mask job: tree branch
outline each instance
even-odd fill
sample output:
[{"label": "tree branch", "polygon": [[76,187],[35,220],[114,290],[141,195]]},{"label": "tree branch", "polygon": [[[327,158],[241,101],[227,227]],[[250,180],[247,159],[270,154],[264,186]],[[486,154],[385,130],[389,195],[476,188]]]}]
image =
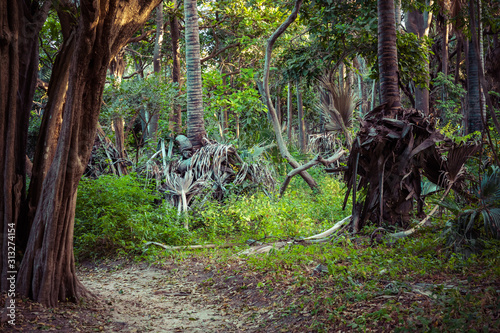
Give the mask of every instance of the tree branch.
[{"label": "tree branch", "polygon": [[334,155],[327,159],[324,159],[322,156],[318,155],[313,159],[307,163],[293,170],[288,173],[282,186],[280,190],[280,196],[283,195],[291,180],[294,176],[316,165],[321,163],[325,166],[329,166],[331,164],[335,162],[343,156],[345,152],[342,148],[334,154]]},{"label": "tree branch", "polygon": [[240,46],[240,45],[239,41],[238,43],[234,43],[227,46],[219,50],[214,52],[210,55],[201,59],[200,60],[201,63],[203,63],[217,56],[228,49],[235,47]]}]

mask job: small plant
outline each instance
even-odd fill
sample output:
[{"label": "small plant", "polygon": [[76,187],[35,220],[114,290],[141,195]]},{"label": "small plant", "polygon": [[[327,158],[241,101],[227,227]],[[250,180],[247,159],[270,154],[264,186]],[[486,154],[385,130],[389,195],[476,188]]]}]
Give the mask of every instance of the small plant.
[{"label": "small plant", "polygon": [[447,244],[457,249],[462,249],[468,254],[472,251],[480,250],[483,239],[493,238],[500,239],[500,167],[493,166],[490,171],[484,174],[482,179],[476,187],[473,193],[477,201],[474,205],[465,207],[454,200],[449,200],[442,204],[446,208],[450,210],[455,215],[453,219],[449,220],[446,225],[446,229],[444,233],[447,239]]}]

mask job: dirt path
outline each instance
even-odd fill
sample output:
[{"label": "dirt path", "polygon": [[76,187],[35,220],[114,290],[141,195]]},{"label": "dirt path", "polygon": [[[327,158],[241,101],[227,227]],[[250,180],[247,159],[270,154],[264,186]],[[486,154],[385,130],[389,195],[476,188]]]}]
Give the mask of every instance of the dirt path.
[{"label": "dirt path", "polygon": [[101,299],[105,310],[111,314],[105,325],[99,330],[111,332],[238,332],[239,322],[237,318],[229,312],[227,306],[219,296],[204,294],[198,284],[186,278],[183,272],[177,269],[169,271],[147,266],[143,264],[111,265],[99,267],[81,267],[79,271],[79,277],[84,285]]}]

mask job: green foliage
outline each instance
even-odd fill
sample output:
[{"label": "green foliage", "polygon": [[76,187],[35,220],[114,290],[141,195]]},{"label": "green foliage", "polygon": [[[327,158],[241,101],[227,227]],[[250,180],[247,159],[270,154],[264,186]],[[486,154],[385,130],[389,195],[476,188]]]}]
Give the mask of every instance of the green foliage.
[{"label": "green foliage", "polygon": [[[338,195],[341,191],[341,183],[335,179],[322,175],[321,194],[316,194],[311,201],[309,189],[292,186],[281,199],[274,197],[270,198],[263,193],[258,193],[251,196],[233,196],[223,203],[211,203],[204,209],[196,214],[191,221],[202,229],[197,232],[212,240],[224,235],[230,235],[245,238],[259,239],[272,238],[286,238],[304,236],[304,229],[309,233],[319,232],[330,226],[332,222],[336,221],[349,214],[349,209],[342,211],[342,201],[343,197]],[[295,179],[291,183],[299,183],[303,180]]]},{"label": "green foliage", "polygon": [[[168,120],[168,116],[174,103],[182,105],[186,98],[178,97],[178,85],[169,82],[157,75],[151,75],[144,79],[131,79],[123,81],[119,86],[111,85],[106,86],[103,98],[104,102],[100,116],[103,123],[106,124],[111,123],[115,115],[119,115],[124,118],[126,125],[134,116],[137,119],[150,119],[154,115],[159,115],[158,137],[167,136]],[[148,111],[148,118],[143,114]],[[137,117],[138,113],[142,116]]]},{"label": "green foliage", "polygon": [[240,141],[247,146],[251,146],[275,137],[274,136],[270,123],[267,119],[266,109],[261,100],[259,93],[254,87],[254,71],[251,69],[242,69],[240,74],[233,82],[234,88],[231,88],[229,77],[224,78],[224,74],[217,71],[208,71],[203,75],[203,79],[205,92],[205,117],[207,121],[207,132],[210,138],[221,138],[220,132],[222,128],[222,118],[221,114],[224,109],[227,110],[229,123],[228,133],[225,135],[225,139],[230,141],[236,139],[235,134],[236,122],[238,119],[240,130]]},{"label": "green foliage", "polygon": [[476,252],[484,246],[482,246],[484,239],[493,238],[500,239],[500,168],[495,166],[488,172],[484,174],[480,182],[476,186],[473,193],[477,201],[471,205],[465,205],[461,204],[456,200],[448,200],[442,205],[454,214],[453,218],[447,222],[446,228],[444,234],[447,240],[447,245],[452,246],[457,251],[464,252],[467,256],[472,252]]},{"label": "green foliage", "polygon": [[76,257],[80,259],[91,257],[103,256],[116,253],[139,253],[142,249],[143,241],[157,241],[162,243],[179,245],[189,241],[186,237],[187,233],[177,219],[175,210],[164,204],[159,207],[154,206],[154,200],[158,198],[143,187],[133,174],[119,178],[114,176],[102,176],[96,180],[84,179],[80,182],[75,217],[75,235],[74,244]]},{"label": "green foliage", "polygon": [[432,81],[432,84],[437,88],[440,93],[441,98],[435,100],[436,101],[434,105],[439,112],[442,119],[444,119],[445,124],[451,124],[457,126],[461,125],[461,123],[463,116],[461,113],[461,99],[466,95],[466,90],[459,84],[454,84],[454,79],[452,75],[445,75],[440,71]]}]

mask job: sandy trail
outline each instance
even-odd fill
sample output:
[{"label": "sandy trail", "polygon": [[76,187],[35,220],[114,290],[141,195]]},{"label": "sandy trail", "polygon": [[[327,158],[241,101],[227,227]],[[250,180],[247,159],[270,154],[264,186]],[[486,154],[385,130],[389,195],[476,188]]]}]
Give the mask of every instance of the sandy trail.
[{"label": "sandy trail", "polygon": [[189,281],[181,274],[143,265],[127,265],[127,267],[104,267],[80,268],[79,277],[84,285],[101,299],[105,308],[112,314],[106,325],[99,328],[103,331],[115,332],[237,332],[240,325],[237,318],[230,314],[226,305],[218,296],[204,294],[195,282]]}]

